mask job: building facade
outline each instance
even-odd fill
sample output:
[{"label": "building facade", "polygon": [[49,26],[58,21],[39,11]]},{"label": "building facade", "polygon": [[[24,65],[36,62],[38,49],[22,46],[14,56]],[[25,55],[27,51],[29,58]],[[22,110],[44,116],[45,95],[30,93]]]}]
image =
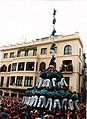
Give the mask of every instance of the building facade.
[{"label": "building facade", "polygon": [[[45,69],[49,66],[49,64],[51,56],[50,51],[51,41],[49,37],[45,37],[47,38],[35,39],[37,40],[29,42],[25,42],[21,44],[12,45],[0,47],[0,57],[1,55],[0,62],[0,91],[1,95],[5,95],[18,96],[22,96],[22,95],[26,89],[31,88],[36,85],[36,81],[37,83],[39,73]],[[67,83],[68,83],[69,87],[72,91],[79,91],[81,92],[83,88],[83,72],[82,74],[83,66],[83,44],[79,36],[79,32],[74,34],[63,36],[55,36],[55,41],[56,45],[55,52],[55,58],[56,58],[55,62],[55,66],[57,70],[60,70],[61,69],[63,74],[65,78]]]},{"label": "building facade", "polygon": [[86,58],[86,54],[84,52],[83,57],[83,63],[84,73],[83,71],[84,74],[83,79],[84,77],[83,82],[83,95],[82,95],[84,102],[86,102],[87,104],[87,67]]}]

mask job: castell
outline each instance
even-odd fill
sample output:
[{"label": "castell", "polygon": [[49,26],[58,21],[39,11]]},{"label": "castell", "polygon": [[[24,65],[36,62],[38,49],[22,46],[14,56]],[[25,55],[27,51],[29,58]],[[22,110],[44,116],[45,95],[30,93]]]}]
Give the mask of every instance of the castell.
[{"label": "castell", "polygon": [[[78,104],[79,100],[78,93],[75,91],[72,92],[69,88],[63,75],[61,71],[62,70],[58,71],[57,70],[55,66],[55,49],[56,45],[55,40],[56,28],[55,30],[56,18],[56,14],[57,12],[54,8],[53,13],[53,20],[52,22],[53,28],[52,32],[50,36],[51,43],[50,50],[50,54],[51,54],[48,68],[40,72],[38,79],[37,84],[31,89],[26,90],[25,95],[23,98],[22,102],[28,106],[30,113],[34,116],[38,114],[38,115],[43,113],[43,118],[40,117],[41,118],[40,119],[48,119],[49,116],[52,115],[54,115],[54,118],[50,117],[49,119],[63,119],[67,119],[66,114],[67,116],[68,111],[74,112],[75,109],[79,110],[79,108]],[[32,119],[37,119],[36,118],[34,118],[32,116]],[[38,117],[40,116],[35,116]]]}]

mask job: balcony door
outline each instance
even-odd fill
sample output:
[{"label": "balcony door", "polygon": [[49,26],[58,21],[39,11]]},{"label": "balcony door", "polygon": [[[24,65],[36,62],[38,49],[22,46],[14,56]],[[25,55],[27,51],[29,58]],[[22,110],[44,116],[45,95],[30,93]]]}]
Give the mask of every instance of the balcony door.
[{"label": "balcony door", "polygon": [[72,60],[64,60],[62,64],[62,71],[73,71]]}]

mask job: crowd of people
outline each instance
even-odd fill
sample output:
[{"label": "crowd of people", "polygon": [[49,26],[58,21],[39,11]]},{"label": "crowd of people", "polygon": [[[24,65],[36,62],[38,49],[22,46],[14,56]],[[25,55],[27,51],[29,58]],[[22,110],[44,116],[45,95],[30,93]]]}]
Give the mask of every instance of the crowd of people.
[{"label": "crowd of people", "polygon": [[0,97],[0,119],[86,119],[86,106],[82,103],[79,104],[79,106],[80,110],[75,110],[71,111],[68,109],[67,111],[63,110],[57,110],[59,109],[54,110],[50,110],[42,109],[38,108],[36,109],[32,107],[27,106],[27,105],[22,102],[22,98],[20,98],[14,97],[14,98],[7,96],[9,97],[1,96]]}]

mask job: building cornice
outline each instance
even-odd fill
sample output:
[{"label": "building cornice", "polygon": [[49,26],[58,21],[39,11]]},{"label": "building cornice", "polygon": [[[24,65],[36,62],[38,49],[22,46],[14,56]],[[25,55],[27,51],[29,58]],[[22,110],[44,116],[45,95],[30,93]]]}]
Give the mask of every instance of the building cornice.
[{"label": "building cornice", "polygon": [[[20,44],[16,43],[18,44],[12,45],[11,44],[8,46],[4,46],[0,47],[0,51],[10,50],[17,49],[23,47],[37,47],[35,46],[43,44],[47,44],[51,43],[50,37],[44,37],[46,38],[42,38],[34,40],[33,40],[30,42],[24,42]],[[54,42],[62,42],[75,40],[79,40],[80,43],[83,49],[83,44],[80,38],[78,33],[74,33],[76,34],[64,35],[66,36],[60,35],[56,35],[54,40],[56,41]]]}]

